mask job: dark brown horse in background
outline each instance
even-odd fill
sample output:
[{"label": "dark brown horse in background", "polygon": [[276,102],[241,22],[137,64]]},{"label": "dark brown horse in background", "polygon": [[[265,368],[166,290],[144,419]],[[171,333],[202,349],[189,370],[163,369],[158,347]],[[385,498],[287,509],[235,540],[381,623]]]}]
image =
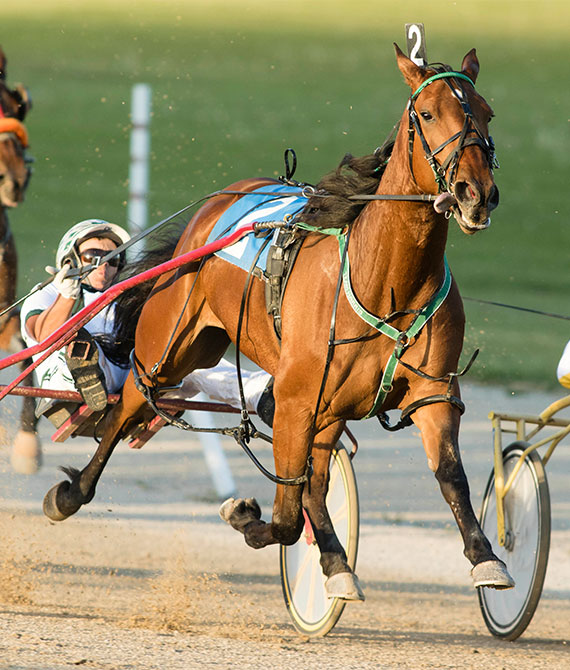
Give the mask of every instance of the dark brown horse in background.
[{"label": "dark brown horse in background", "polygon": [[[471,234],[488,227],[490,212],[498,205],[498,190],[493,180],[494,148],[487,129],[493,111],[474,87],[480,67],[474,49],[465,56],[459,74],[448,68],[419,68],[396,47],[397,64],[412,92],[392,149],[347,164],[358,174],[346,177],[341,172],[318,185],[353,184],[352,193],[375,193],[354,218],[353,199],[341,196],[339,208],[321,192],[310,199],[299,220],[327,227],[341,209],[353,214],[346,220],[331,224],[349,231],[350,282],[358,301],[385,323],[405,332],[420,310],[438,292],[446,275],[445,252],[449,216],[453,214],[464,233]],[[248,294],[241,333],[241,350],[275,378],[274,456],[276,475],[304,482],[277,486],[271,522],[262,521],[260,509],[252,499],[226,501],[220,513],[245,536],[246,543],[257,548],[274,543],[296,543],[303,525],[302,506],[308,512],[322,556],[321,561],[329,594],[350,599],[361,597],[357,579],[347,564],[325,506],[330,452],[347,420],[364,418],[373,408],[382,376],[395,349],[394,341],[370,327],[354,311],[343,288],[334,302],[339,279],[340,259],[337,238],[317,231],[306,234],[284,297],[282,340],[278,340],[265,306],[263,282],[254,278]],[[420,429],[427,460],[454,515],[464,541],[464,553],[473,566],[474,585],[508,589],[514,584],[481,530],[473,510],[458,447],[461,402],[456,373],[463,342],[465,317],[458,288],[453,281],[446,298],[421,333],[398,341],[400,363],[386,389],[380,411],[402,408]],[[160,277],[145,304],[137,325],[135,355],[144,374],[140,379],[151,395],[161,387],[172,386],[196,368],[215,366],[231,341],[236,341],[246,273],[213,255],[200,267],[196,263]],[[51,488],[44,501],[44,511],[53,520],[65,519],[94,497],[96,484],[116,443],[152,414],[130,373],[120,402],[108,416],[103,438],[91,462],[81,471],[68,471],[72,479]],[[217,220],[240,196],[224,194],[211,198],[191,220],[180,240],[174,256],[202,246]],[[277,182],[267,179],[249,179],[234,184],[227,190],[246,192]],[[336,339],[344,341],[331,352],[329,340],[334,310]],[[384,196],[396,194],[412,199],[384,200]],[[308,476],[308,457],[312,457],[313,475]]]},{"label": "dark brown horse in background", "polygon": [[[30,174],[30,170],[25,153],[28,143],[27,131],[22,123],[31,106],[29,95],[21,84],[12,89],[6,85],[6,57],[0,47],[0,312],[11,305],[16,301],[17,279],[17,258],[16,249],[7,214],[7,209],[16,207],[23,201]],[[35,430],[37,421],[34,414],[35,402],[33,398],[24,398],[20,420],[20,429],[16,435],[12,449],[12,464],[15,470],[30,475],[37,470],[41,453],[39,439]],[[0,349],[11,351],[21,350],[24,346],[20,334],[19,311],[12,310],[0,317]],[[33,379],[29,378],[26,383],[31,384]]]}]

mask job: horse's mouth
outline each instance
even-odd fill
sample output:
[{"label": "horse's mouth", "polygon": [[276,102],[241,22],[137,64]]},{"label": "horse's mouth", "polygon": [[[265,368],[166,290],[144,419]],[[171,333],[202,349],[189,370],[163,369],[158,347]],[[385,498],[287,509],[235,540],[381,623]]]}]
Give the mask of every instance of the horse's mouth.
[{"label": "horse's mouth", "polygon": [[465,216],[455,196],[448,192],[444,192],[439,195],[434,202],[434,208],[437,213],[445,213],[449,216],[453,213],[454,217],[462,230],[469,235],[479,231],[484,230],[490,226],[492,220],[488,217],[484,222],[477,222],[469,221]]},{"label": "horse's mouth", "polygon": [[460,227],[464,232],[468,234],[472,234],[479,231],[487,229],[491,225],[491,220],[489,216],[485,221],[481,223],[475,223],[467,221],[464,216],[459,207],[455,207],[453,211],[454,216]]}]

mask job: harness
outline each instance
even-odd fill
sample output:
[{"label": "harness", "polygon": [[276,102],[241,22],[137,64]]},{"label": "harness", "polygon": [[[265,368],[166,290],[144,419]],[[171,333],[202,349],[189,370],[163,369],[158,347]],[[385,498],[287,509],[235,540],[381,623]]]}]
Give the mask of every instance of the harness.
[{"label": "harness", "polygon": [[[415,133],[420,138],[426,159],[432,169],[440,193],[447,191],[451,192],[454,184],[459,161],[464,150],[467,146],[478,145],[483,151],[492,170],[499,167],[495,151],[495,147],[492,137],[486,138],[473,114],[466,95],[462,80],[466,81],[473,86],[473,81],[464,73],[449,71],[441,71],[425,80],[410,96],[407,107],[408,111],[408,156],[410,171],[413,178],[413,148]],[[465,116],[465,120],[461,131],[457,132],[432,151],[424,135],[415,106],[416,101],[420,93],[428,86],[437,80],[444,80],[450,89],[453,96],[459,101]],[[442,150],[457,139],[459,144],[450,153],[442,164],[436,157]],[[448,170],[450,172],[448,180],[446,177]]]},{"label": "harness", "polygon": [[[428,302],[418,309],[397,312],[381,318],[371,313],[360,303],[352,287],[348,252],[351,227],[342,230],[318,228],[296,220],[273,225],[282,229],[269,254],[265,280],[268,312],[273,315],[276,334],[281,337],[281,307],[284,291],[297,250],[296,230],[336,236],[339,246],[340,266],[332,312],[326,361],[313,419],[313,432],[336,346],[358,341],[364,338],[336,339],[336,317],[341,289],[357,316],[376,331],[394,340],[394,349],[384,369],[373,405],[364,418],[376,416],[386,430],[396,430],[412,424],[411,416],[419,407],[447,401],[463,413],[465,409],[463,402],[451,393],[453,379],[466,373],[477,356],[476,350],[466,367],[460,372],[450,372],[440,377],[433,377],[401,360],[403,355],[446,299],[452,283],[451,273],[444,256],[444,273],[440,286]],[[483,151],[492,169],[497,166],[492,138],[486,139],[471,111],[461,80],[474,84],[464,73],[441,71],[425,80],[411,95],[408,102],[408,147],[410,170],[413,180],[413,148],[415,133],[419,136],[426,158],[432,169],[439,192],[452,189],[462,153],[467,146],[478,145]],[[415,106],[418,96],[427,86],[440,79],[444,80],[460,103],[465,116],[462,129],[432,151],[423,133]],[[238,321],[236,341],[236,362],[239,390],[242,403],[242,420],[240,426],[232,429],[212,429],[233,436],[263,473],[278,484],[297,485],[309,480],[312,469],[312,458],[309,454],[305,472],[298,477],[287,479],[279,478],[264,469],[247,446],[251,437],[269,438],[256,430],[248,416],[241,377],[239,347],[245,310],[255,266],[255,260],[245,282]],[[392,388],[396,371],[399,364],[421,377],[433,381],[448,381],[447,392],[422,398],[405,407],[396,426],[391,424],[386,414],[379,411]],[[131,363],[136,385],[156,412],[170,423],[187,430],[204,430],[192,426],[179,417],[168,416],[160,411],[155,401],[161,391],[152,379],[158,365],[154,366],[150,374],[145,372],[132,351]],[[370,200],[395,200],[433,203],[437,196],[431,194],[405,195],[352,195],[351,199]],[[328,195],[318,193],[310,186],[292,180],[296,162],[293,152],[293,167],[289,163],[289,149],[285,153],[286,176],[280,181],[299,187],[305,197],[312,195]],[[412,314],[414,318],[406,330],[399,330],[388,323],[388,319],[396,315]],[[457,145],[441,165],[436,155],[457,139]]]},{"label": "harness", "polygon": [[[451,388],[454,377],[462,376],[469,370],[479,352],[476,350],[462,372],[451,372],[441,377],[433,377],[401,361],[401,357],[447,297],[451,286],[451,274],[444,256],[444,276],[439,288],[426,304],[419,309],[406,311],[416,315],[407,330],[401,331],[387,323],[387,318],[382,319],[368,311],[357,298],[351,285],[348,249],[351,230],[323,229],[296,221],[296,227],[307,231],[336,236],[339,246],[340,266],[329,336],[327,359],[314,415],[313,429],[322,398],[335,346],[362,339],[337,340],[335,336],[338,301],[342,285],[347,300],[358,317],[378,332],[395,341],[394,349],[385,367],[373,406],[363,418],[377,417],[384,428],[392,431],[411,425],[411,415],[419,408],[433,403],[447,402],[455,406],[463,414],[466,406],[459,398],[451,394]],[[439,192],[450,191],[453,187],[461,155],[467,146],[478,145],[483,151],[491,169],[499,167],[492,138],[486,138],[472,112],[461,79],[473,85],[473,81],[463,73],[446,70],[438,72],[424,81],[411,95],[408,102],[408,156],[410,172],[415,182],[413,167],[413,149],[415,133],[419,136],[427,161],[432,169]],[[443,79],[461,105],[465,118],[462,129],[432,151],[424,135],[415,106],[418,96],[428,85]],[[393,380],[399,363],[407,369],[424,378],[434,381],[449,381],[446,393],[429,396],[418,400],[404,408],[397,424],[392,427],[386,414],[379,411],[386,397],[393,387]],[[436,157],[441,151],[457,139],[457,145],[441,164]],[[400,199],[405,200],[407,196],[387,196],[378,193],[365,199],[383,200]],[[407,197],[414,200],[434,198],[428,195]]]},{"label": "harness", "polygon": [[274,242],[269,249],[267,260],[266,269],[261,278],[265,281],[265,294],[267,313],[272,316],[275,333],[280,340],[282,333],[282,304],[287,284],[296,259],[305,238],[298,236],[293,227],[283,227],[278,233]]},{"label": "harness", "polygon": [[[398,314],[413,314],[414,318],[406,330],[402,331],[389,324],[388,320],[394,313],[383,318],[376,316],[363,306],[354,292],[351,281],[348,250],[351,230],[322,229],[299,221],[296,227],[309,232],[315,232],[336,237],[339,245],[340,267],[330,329],[327,358],[314,418],[320,405],[335,347],[342,344],[354,343],[363,339],[363,336],[349,339],[336,339],[336,316],[341,286],[352,309],[361,320],[378,332],[395,341],[394,349],[384,369],[372,408],[362,419],[377,416],[381,424],[385,429],[393,431],[411,425],[411,414],[421,407],[438,402],[447,402],[457,407],[463,415],[466,406],[460,399],[450,393],[453,378],[465,374],[471,366],[478,353],[477,349],[468,364],[460,373],[452,372],[440,377],[433,377],[401,361],[401,357],[446,299],[452,283],[452,278],[446,258],[444,256],[444,277],[438,289],[422,307],[416,310],[407,310]],[[378,413],[386,397],[393,388],[393,380],[399,363],[419,376],[434,381],[448,380],[448,388],[446,393],[426,397],[416,401],[404,409],[398,423],[392,427],[385,413]]]}]

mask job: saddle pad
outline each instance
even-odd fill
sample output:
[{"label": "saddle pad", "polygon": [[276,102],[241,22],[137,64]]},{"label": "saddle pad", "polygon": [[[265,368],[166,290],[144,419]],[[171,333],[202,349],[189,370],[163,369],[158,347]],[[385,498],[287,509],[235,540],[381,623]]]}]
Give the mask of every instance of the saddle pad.
[{"label": "saddle pad", "polygon": [[[217,221],[208,238],[208,243],[225,236],[242,226],[254,222],[266,222],[283,221],[286,216],[293,216],[305,206],[307,199],[301,194],[300,188],[277,184],[271,184],[258,189],[247,195],[242,197],[233,205],[228,208]],[[215,255],[249,272],[257,254],[268,236],[257,237],[252,233],[237,242],[219,251]],[[257,262],[257,267],[265,270],[270,244],[267,244]],[[280,231],[276,230],[269,235],[275,235]],[[267,195],[257,195],[267,193]]]}]

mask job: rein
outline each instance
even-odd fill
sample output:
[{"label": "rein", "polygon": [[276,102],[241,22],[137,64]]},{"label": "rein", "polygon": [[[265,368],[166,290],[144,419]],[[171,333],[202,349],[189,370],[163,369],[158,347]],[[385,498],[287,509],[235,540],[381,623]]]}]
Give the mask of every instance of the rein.
[{"label": "rein", "polygon": [[[238,321],[236,343],[236,367],[241,406],[241,421],[238,426],[229,428],[203,428],[192,425],[180,416],[176,416],[157,406],[161,394],[180,387],[182,383],[172,387],[159,386],[156,381],[156,374],[167,353],[183,315],[207,256],[203,256],[192,285],[169,340],[160,359],[154,364],[148,374],[135,354],[135,350],[131,350],[130,363],[136,388],[143,396],[154,412],[170,425],[183,430],[194,432],[215,433],[233,437],[258,469],[272,482],[282,485],[301,485],[308,481],[312,473],[312,459],[309,454],[305,471],[301,476],[289,478],[280,477],[266,469],[257,458],[249,446],[250,440],[258,438],[272,444],[272,438],[256,429],[249,416],[246,405],[241,372],[240,357],[240,343],[243,320],[253,272],[263,251],[272,239],[268,234],[252,262],[244,287]],[[262,234],[265,229],[269,232],[276,225],[252,224],[253,228],[247,232]],[[147,383],[142,382],[144,377]]]},{"label": "rein", "polygon": [[[311,185],[299,186],[299,193],[274,193],[266,191],[262,193],[224,189],[213,192],[194,201],[181,209],[158,222],[150,228],[141,231],[133,236],[126,242],[112,250],[103,257],[97,256],[92,264],[86,265],[79,268],[71,268],[66,276],[70,278],[83,278],[99,266],[118,256],[139,241],[155,233],[162,227],[194,207],[210,199],[221,195],[252,196],[273,196],[281,198],[290,197],[304,197],[308,199],[312,197],[331,197],[329,193],[319,192]],[[360,200],[364,201],[377,200],[390,200],[428,202],[434,202],[438,196],[432,195],[384,195],[380,194],[368,195],[367,194],[349,196],[350,200]],[[52,276],[34,286],[31,291],[0,312],[0,318],[6,313],[23,302],[29,297],[51,283],[55,277]]]}]

